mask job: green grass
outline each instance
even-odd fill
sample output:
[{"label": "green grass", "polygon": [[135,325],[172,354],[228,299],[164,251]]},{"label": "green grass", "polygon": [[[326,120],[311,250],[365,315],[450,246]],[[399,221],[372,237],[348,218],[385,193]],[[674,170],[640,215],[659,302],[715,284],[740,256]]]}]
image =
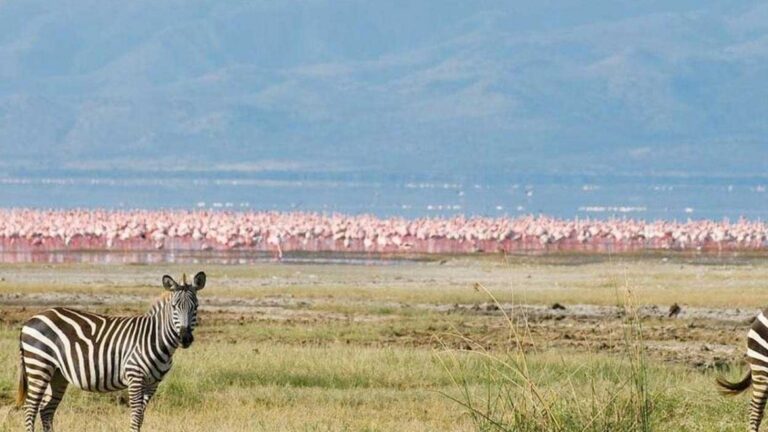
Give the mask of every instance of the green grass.
[{"label": "green grass", "polygon": [[[160,388],[147,416],[147,430],[266,430],[378,430],[490,431],[499,429],[474,427],[470,416],[450,398],[461,399],[467,393],[480,402],[489,395],[508,399],[496,407],[498,416],[515,427],[501,430],[541,430],[541,423],[531,416],[515,420],[508,417],[517,413],[505,404],[532,404],[525,379],[514,374],[507,376],[509,387],[499,387],[499,373],[510,373],[498,363],[476,352],[399,348],[366,348],[333,343],[322,346],[300,346],[282,343],[232,343],[207,341],[177,354],[173,371]],[[633,403],[632,363],[620,357],[588,353],[544,352],[528,357],[529,377],[559,421],[561,431],[637,430],[626,414]],[[679,366],[651,362],[646,365],[651,406],[650,430],[685,431],[742,431],[746,417],[746,397],[724,398],[714,392],[714,373],[701,373]],[[129,415],[127,407],[116,402],[114,397],[69,390],[57,420],[62,430],[80,430],[75,424],[85,420],[84,430],[125,429]],[[16,340],[7,329],[0,340],[0,390],[15,389]],[[11,412],[5,422],[0,422],[0,430],[21,431],[21,412]],[[585,419],[598,418],[588,429]],[[177,424],[183,417],[194,423]],[[533,407],[519,408],[527,414]]]}]

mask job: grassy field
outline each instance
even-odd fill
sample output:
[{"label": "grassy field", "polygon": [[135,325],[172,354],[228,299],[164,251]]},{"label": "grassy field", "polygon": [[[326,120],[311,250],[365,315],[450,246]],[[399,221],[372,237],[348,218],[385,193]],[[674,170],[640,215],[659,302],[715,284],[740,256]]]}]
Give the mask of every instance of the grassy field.
[{"label": "grassy field", "polygon": [[[489,418],[520,430],[592,430],[742,431],[746,426],[747,397],[722,398],[712,385],[716,374],[739,375],[747,326],[745,318],[768,303],[768,290],[764,288],[768,267],[760,259],[673,257],[606,258],[557,256],[471,259],[396,263],[387,265],[312,265],[260,264],[235,266],[209,265],[0,265],[0,431],[23,431],[21,412],[10,408],[16,384],[19,326],[32,313],[57,304],[116,314],[140,313],[160,292],[160,275],[206,270],[209,284],[201,294],[201,322],[193,347],[177,353],[172,371],[148,409],[144,430],[169,431],[451,431],[498,430],[489,419],[480,419],[462,404],[471,403]],[[96,395],[70,389],[56,417],[58,430],[110,431],[128,428],[129,410],[119,395]],[[660,314],[631,320],[614,309],[629,299],[638,306],[653,305],[663,312],[674,301],[682,305],[684,313],[675,320]],[[512,326],[477,283],[489,290],[504,305],[531,305],[530,315],[512,311]],[[638,420],[635,408],[646,402],[648,418]],[[562,313],[548,312],[554,301],[568,308]],[[638,361],[644,378],[638,386]],[[642,344],[634,335],[636,330],[642,330]]]}]

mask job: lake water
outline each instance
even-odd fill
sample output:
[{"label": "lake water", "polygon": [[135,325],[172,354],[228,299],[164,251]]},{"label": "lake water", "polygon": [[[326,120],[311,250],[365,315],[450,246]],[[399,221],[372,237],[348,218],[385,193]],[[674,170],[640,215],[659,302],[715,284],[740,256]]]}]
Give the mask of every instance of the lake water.
[{"label": "lake water", "polygon": [[520,175],[491,178],[461,179],[409,178],[335,174],[264,174],[245,176],[232,176],[221,173],[202,175],[174,173],[170,175],[80,172],[75,175],[68,173],[42,173],[0,176],[0,207],[70,208],[160,208],[337,212],[353,214],[369,213],[381,216],[448,216],[458,214],[492,216],[543,214],[566,218],[592,218],[623,217],[647,219],[718,219],[729,218],[768,219],[768,177],[588,175]]}]

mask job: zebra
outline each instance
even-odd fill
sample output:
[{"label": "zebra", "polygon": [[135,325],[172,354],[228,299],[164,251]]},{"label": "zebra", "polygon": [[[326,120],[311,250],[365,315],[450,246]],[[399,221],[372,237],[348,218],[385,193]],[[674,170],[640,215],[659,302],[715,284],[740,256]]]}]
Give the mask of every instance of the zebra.
[{"label": "zebra", "polygon": [[197,321],[197,292],[205,287],[206,273],[200,272],[193,277],[192,284],[188,284],[184,274],[180,285],[169,275],[162,276],[162,285],[167,291],[144,315],[129,317],[113,317],[62,307],[53,308],[36,315],[24,324],[20,333],[20,364],[19,385],[16,403],[19,408],[24,404],[25,432],[34,432],[36,416],[39,412],[44,432],[52,431],[54,414],[69,384],[86,391],[107,392],[128,389],[132,432],[140,432],[146,407],[164,376],[171,368],[173,355],[177,347],[188,348],[194,340],[193,334]]},{"label": "zebra", "polygon": [[722,394],[730,396],[739,394],[752,387],[749,422],[749,432],[758,432],[763,418],[765,406],[768,399],[768,319],[766,315],[768,310],[764,310],[755,318],[747,335],[747,362],[750,369],[739,382],[731,382],[721,377],[717,377],[716,382]]}]

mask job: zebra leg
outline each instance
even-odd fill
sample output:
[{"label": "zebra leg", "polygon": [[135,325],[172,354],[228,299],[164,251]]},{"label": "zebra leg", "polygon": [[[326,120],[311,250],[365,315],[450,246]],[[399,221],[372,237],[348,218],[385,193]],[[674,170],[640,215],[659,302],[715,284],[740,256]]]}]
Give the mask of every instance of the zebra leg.
[{"label": "zebra leg", "polygon": [[768,377],[761,375],[755,375],[753,372],[752,395],[750,406],[749,429],[750,432],[758,432],[763,418],[765,406],[768,399]]},{"label": "zebra leg", "polygon": [[25,373],[27,373],[28,387],[27,395],[25,401],[25,432],[34,432],[35,426],[35,421],[38,413],[39,407],[51,380],[52,371],[49,369],[35,369],[31,368],[27,365]]},{"label": "zebra leg", "polygon": [[140,432],[143,421],[145,409],[146,405],[144,401],[145,397],[144,395],[145,387],[143,377],[136,377],[131,379],[128,387],[129,395],[129,400],[131,411],[131,432]]},{"label": "zebra leg", "polygon": [[40,407],[40,415],[43,428],[43,432],[53,432],[53,420],[55,412],[66,391],[68,383],[60,371],[57,370],[54,374],[43,397],[41,406]]}]

